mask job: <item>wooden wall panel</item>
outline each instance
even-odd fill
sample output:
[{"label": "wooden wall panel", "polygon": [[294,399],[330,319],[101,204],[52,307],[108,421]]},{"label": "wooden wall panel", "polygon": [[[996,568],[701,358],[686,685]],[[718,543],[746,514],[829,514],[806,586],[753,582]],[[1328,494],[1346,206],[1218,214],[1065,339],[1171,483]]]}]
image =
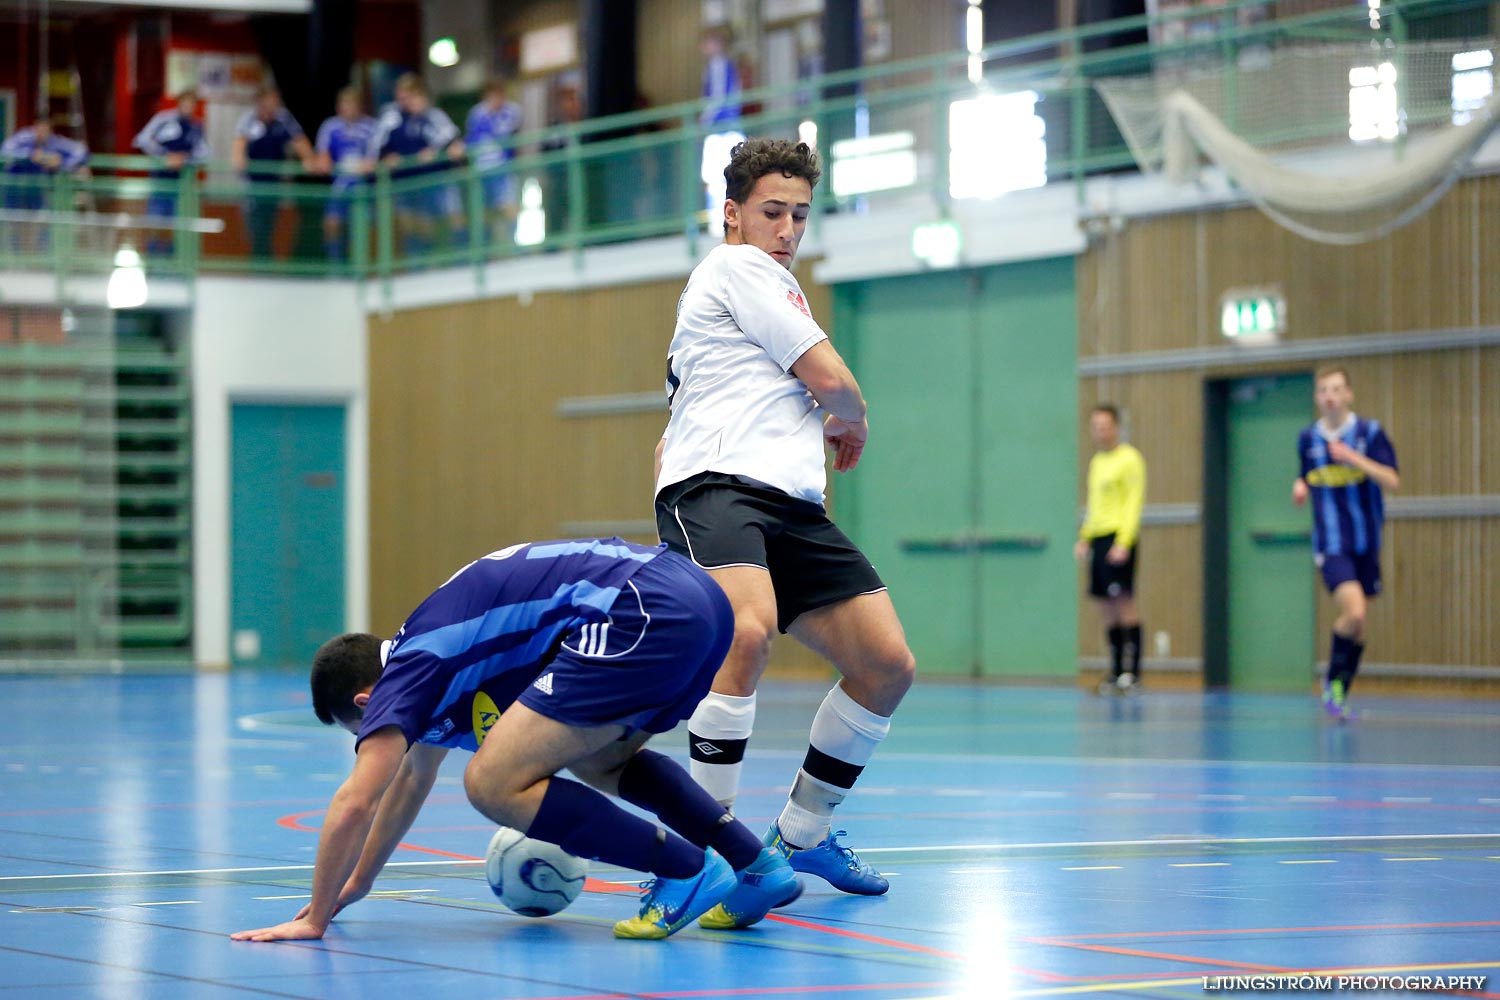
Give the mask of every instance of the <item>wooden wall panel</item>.
[{"label": "wooden wall panel", "polygon": [[[536,295],[529,307],[511,298],[403,311],[387,319],[371,317],[369,331],[371,459],[371,607],[373,628],[388,635],[420,600],[466,561],[515,541],[559,537],[567,521],[643,520],[652,518],[652,456],[667,419],[664,395],[661,411],[567,419],[556,414],[560,398],[664,391],[665,356],[683,280],[671,279],[645,284]],[[777,643],[775,664],[781,672],[822,674],[821,662],[792,643]],[[810,266],[798,269],[814,313],[831,323],[830,292],[812,282]]]},{"label": "wooden wall panel", "polygon": [[[1174,658],[1200,658],[1203,652],[1202,619],[1202,534],[1199,525],[1147,526],[1142,529],[1137,582],[1137,594],[1143,629],[1144,655],[1147,662],[1143,669],[1149,671],[1149,661],[1155,654],[1154,636],[1159,632],[1167,632],[1170,643],[1170,656]],[[1083,657],[1107,656],[1108,652],[1103,628],[1096,604],[1086,599],[1079,602],[1079,649]],[[1087,594],[1087,575],[1080,567],[1079,582],[1080,594]]]},{"label": "wooden wall panel", "polygon": [[[1228,288],[1279,284],[1288,302],[1288,340],[1496,325],[1500,317],[1500,177],[1482,177],[1458,184],[1431,212],[1386,239],[1350,248],[1313,244],[1284,230],[1251,208],[1132,221],[1120,232],[1098,238],[1078,261],[1080,358],[1221,345],[1216,308]],[[1351,373],[1358,412],[1381,419],[1396,445],[1402,469],[1402,496],[1432,497],[1500,494],[1500,347],[1341,358]],[[1500,557],[1500,521],[1491,517],[1389,521],[1385,538],[1386,596],[1371,610],[1372,661],[1416,664],[1500,665],[1495,563]],[[1226,361],[1194,371],[1083,378],[1080,387],[1081,418],[1095,401],[1114,401],[1123,409],[1130,438],[1148,458],[1148,504],[1201,502],[1202,381],[1264,371],[1311,371],[1318,363],[1247,365]],[[1188,606],[1202,615],[1195,579],[1202,555],[1196,543],[1164,546],[1182,564],[1163,568],[1181,605],[1164,609],[1169,618]],[[1082,650],[1097,655],[1103,649],[1094,617],[1086,609],[1080,616]],[[1176,626],[1188,641],[1173,641],[1174,656],[1201,656],[1201,633]],[[1331,620],[1331,603],[1319,603],[1319,655]],[[1142,601],[1155,600],[1146,567],[1157,563],[1143,551]],[[1085,427],[1080,436],[1080,491],[1089,451]],[[1146,529],[1143,545],[1162,531],[1201,534],[1196,528]],[[1150,631],[1160,610],[1143,612]]]}]

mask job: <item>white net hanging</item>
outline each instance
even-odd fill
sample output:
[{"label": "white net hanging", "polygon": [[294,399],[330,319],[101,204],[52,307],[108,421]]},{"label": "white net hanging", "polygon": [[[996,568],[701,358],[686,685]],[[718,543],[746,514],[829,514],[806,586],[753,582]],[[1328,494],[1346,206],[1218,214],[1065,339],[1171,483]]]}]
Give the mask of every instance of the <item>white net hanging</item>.
[{"label": "white net hanging", "polygon": [[1495,87],[1496,45],[1493,39],[1373,46],[1365,44],[1302,46],[1244,52],[1234,64],[1183,64],[1159,67],[1153,75],[1100,79],[1095,84],[1143,172],[1160,172],[1175,182],[1193,182],[1205,160],[1216,165],[1270,217],[1306,238],[1334,244],[1352,244],[1380,238],[1423,214],[1467,169],[1500,120],[1500,87]]}]

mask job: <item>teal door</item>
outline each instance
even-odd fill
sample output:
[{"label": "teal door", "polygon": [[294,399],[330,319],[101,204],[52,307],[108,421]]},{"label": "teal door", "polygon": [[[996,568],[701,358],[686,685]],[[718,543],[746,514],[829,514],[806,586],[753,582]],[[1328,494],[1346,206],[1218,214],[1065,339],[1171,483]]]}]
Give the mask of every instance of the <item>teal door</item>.
[{"label": "teal door", "polygon": [[309,665],[318,646],[345,628],[344,406],[235,404],[232,409],[231,560],[231,656],[236,665]]},{"label": "teal door", "polygon": [[1075,571],[1070,552],[1076,525],[1076,322],[1071,258],[960,272],[940,272],[842,287],[836,301],[837,347],[847,356],[871,406],[871,443],[858,469],[834,478],[834,513],[887,582],[922,671],[961,675],[1072,676],[1077,672]]},{"label": "teal door", "polygon": [[1227,386],[1226,428],[1227,638],[1228,683],[1239,690],[1299,691],[1308,689],[1314,669],[1315,583],[1311,553],[1309,513],[1292,505],[1290,489],[1297,472],[1296,435],[1312,418],[1312,379],[1305,374],[1235,380]]}]

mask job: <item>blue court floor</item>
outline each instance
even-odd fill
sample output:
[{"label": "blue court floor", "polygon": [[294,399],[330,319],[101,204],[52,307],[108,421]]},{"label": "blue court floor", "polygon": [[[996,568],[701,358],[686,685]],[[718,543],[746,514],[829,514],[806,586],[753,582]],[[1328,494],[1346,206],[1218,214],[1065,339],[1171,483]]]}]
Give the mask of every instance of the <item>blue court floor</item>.
[{"label": "blue court floor", "polygon": [[[609,925],[633,910],[635,874],[596,866],[590,890],[561,915],[537,921],[509,914],[490,893],[478,863],[493,828],[466,805],[460,781],[466,754],[452,754],[428,804],[372,896],[344,913],[322,942],[272,945],[230,942],[230,931],[288,920],[306,900],[321,814],[352,761],[350,736],[314,721],[300,672],[220,676],[0,678],[0,998],[291,998],[565,1000],[620,998],[866,998],[876,1000],[1053,996],[1196,997],[1221,977],[1306,973],[1361,978],[1360,996],[1411,996],[1411,991],[1372,987],[1378,977],[1485,976],[1447,994],[1500,997],[1500,702],[1363,698],[1361,720],[1347,728],[1324,724],[1310,698],[1150,691],[1131,699],[1099,699],[1077,691],[918,684],[836,824],[893,882],[888,897],[846,898],[820,882],[762,926],[739,932],[685,931],[666,942],[614,941]],[[779,809],[824,685],[780,684],[765,688],[738,812],[759,832]],[[682,758],[680,733],[657,744]]]}]

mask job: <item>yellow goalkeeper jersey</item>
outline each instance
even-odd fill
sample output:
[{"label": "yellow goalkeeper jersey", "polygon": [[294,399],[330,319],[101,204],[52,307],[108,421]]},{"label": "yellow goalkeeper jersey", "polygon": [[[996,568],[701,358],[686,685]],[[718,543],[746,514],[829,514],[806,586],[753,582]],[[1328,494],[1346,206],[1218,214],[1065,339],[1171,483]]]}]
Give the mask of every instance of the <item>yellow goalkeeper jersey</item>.
[{"label": "yellow goalkeeper jersey", "polygon": [[1109,451],[1096,453],[1090,461],[1087,480],[1087,510],[1079,538],[1088,539],[1114,534],[1116,544],[1126,547],[1132,547],[1138,538],[1146,486],[1145,463],[1140,452],[1129,444],[1122,443]]}]

